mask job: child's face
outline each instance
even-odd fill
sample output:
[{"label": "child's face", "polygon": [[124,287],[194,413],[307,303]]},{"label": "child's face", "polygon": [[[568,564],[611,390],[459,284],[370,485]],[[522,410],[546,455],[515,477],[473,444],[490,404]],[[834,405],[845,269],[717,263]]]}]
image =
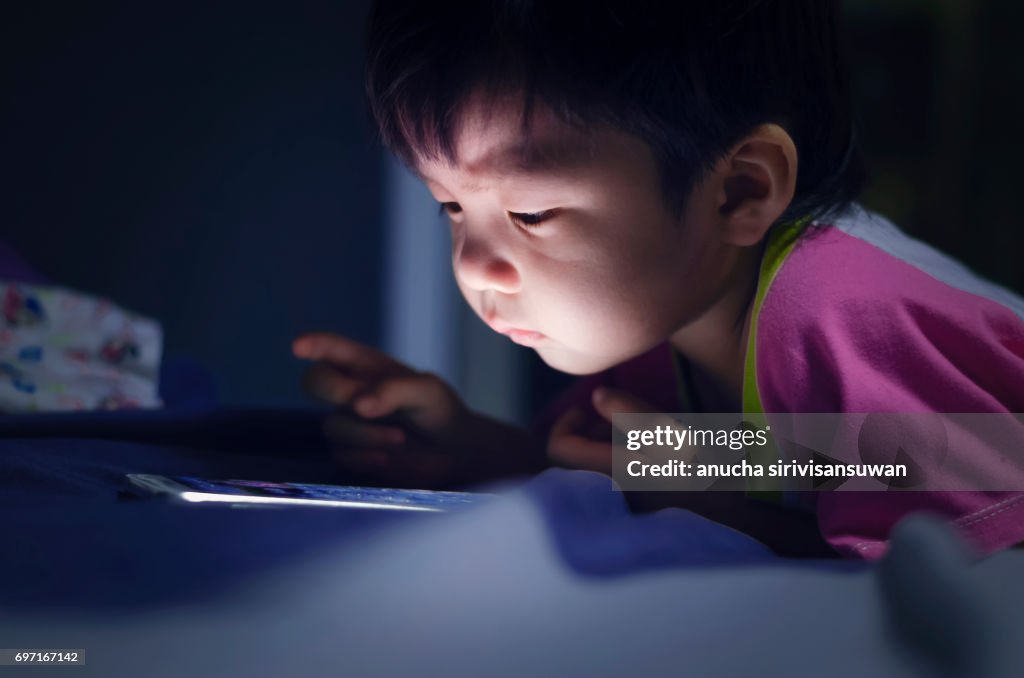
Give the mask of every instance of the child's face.
[{"label": "child's face", "polygon": [[[536,108],[530,137],[539,153],[526,158],[515,150],[521,140],[517,101],[487,108],[476,98],[468,106],[456,139],[457,162],[453,167],[442,161],[422,161],[417,167],[437,201],[447,204],[451,219],[453,267],[459,287],[474,311],[492,328],[537,351],[551,367],[578,375],[602,370],[647,351],[699,317],[724,293],[735,258],[734,249],[717,234],[713,218],[704,218],[716,196],[698,186],[680,219],[671,214],[662,193],[655,159],[647,145],[635,137],[607,127],[585,134],[559,121],[548,109]],[[527,215],[527,223],[517,222],[516,215]]]}]

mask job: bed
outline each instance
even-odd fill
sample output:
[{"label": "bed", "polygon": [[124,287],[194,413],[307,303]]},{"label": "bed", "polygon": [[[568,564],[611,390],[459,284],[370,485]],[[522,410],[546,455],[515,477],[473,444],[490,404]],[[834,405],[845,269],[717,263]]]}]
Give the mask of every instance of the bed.
[{"label": "bed", "polygon": [[633,515],[603,475],[554,470],[522,482],[491,488],[499,497],[464,513],[440,515],[348,509],[193,506],[129,499],[123,493],[123,473],[135,472],[318,482],[350,482],[330,466],[317,436],[319,412],[217,409],[187,413],[165,411],[22,416],[0,419],[0,528],[4,537],[0,594],[0,637],[4,648],[78,648],[87,662],[74,675],[120,676],[242,675],[811,675],[1019,675],[1024,624],[1024,552],[1007,552],[976,562],[945,528],[924,518],[908,519],[898,530],[890,556],[877,565],[831,560],[784,560],[745,535],[682,510]]}]

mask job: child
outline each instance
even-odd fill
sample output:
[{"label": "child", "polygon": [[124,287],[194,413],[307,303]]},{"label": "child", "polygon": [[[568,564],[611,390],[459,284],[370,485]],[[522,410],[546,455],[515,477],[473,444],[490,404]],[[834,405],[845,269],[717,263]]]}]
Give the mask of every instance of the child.
[{"label": "child", "polygon": [[[329,419],[327,433],[347,446],[346,463],[405,473],[421,482],[475,477],[542,467],[543,453],[559,464],[607,471],[611,460],[610,437],[594,428],[614,412],[1024,412],[1024,303],[853,204],[864,177],[852,129],[847,85],[838,54],[835,6],[822,1],[646,2],[640,0],[581,3],[482,0],[440,3],[380,0],[372,11],[368,29],[367,92],[384,140],[425,182],[451,221],[454,271],[461,291],[483,321],[515,342],[532,347],[553,368],[587,377],[557,405],[549,437],[539,445],[523,432],[470,412],[446,384],[342,337],[312,333],[295,341],[295,355],[316,361],[305,382],[311,393],[349,409]],[[817,496],[817,521],[823,537],[845,556],[874,558],[884,553],[889,529],[908,511],[923,509],[948,517],[985,551],[1007,547],[1024,539],[1024,493],[855,493],[833,492]]]}]

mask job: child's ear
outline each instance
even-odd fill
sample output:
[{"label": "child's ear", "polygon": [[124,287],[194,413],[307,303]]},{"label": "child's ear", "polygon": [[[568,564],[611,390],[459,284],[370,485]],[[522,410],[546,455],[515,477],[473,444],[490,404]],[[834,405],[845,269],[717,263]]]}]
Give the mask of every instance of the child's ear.
[{"label": "child's ear", "polygon": [[717,219],[722,226],[727,242],[739,246],[752,246],[763,239],[772,225],[781,217],[793,199],[797,174],[797,152],[793,140],[783,128],[775,124],[763,124],[754,130],[735,146],[729,154],[717,163],[710,178],[716,197]]}]

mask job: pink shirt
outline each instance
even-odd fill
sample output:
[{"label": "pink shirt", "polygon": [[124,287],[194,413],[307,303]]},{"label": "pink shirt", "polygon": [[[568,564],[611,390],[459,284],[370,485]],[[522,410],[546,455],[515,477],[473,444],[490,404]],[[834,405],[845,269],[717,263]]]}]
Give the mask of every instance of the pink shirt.
[{"label": "pink shirt", "polygon": [[[837,412],[931,412],[954,413],[1024,412],[1024,301],[1006,290],[980,279],[957,262],[905,234],[881,217],[855,207],[827,223],[773,231],[763,262],[747,360],[744,411],[807,413]],[[944,517],[981,551],[992,552],[1024,541],[1024,492],[845,492],[817,492],[811,496],[822,536],[844,556],[874,559],[885,553],[890,530],[906,513],[925,510]],[[584,378],[549,411],[547,418],[575,403],[591,413],[589,394],[599,383],[626,389],[667,413],[680,408],[670,350],[667,344],[602,373]]]}]

